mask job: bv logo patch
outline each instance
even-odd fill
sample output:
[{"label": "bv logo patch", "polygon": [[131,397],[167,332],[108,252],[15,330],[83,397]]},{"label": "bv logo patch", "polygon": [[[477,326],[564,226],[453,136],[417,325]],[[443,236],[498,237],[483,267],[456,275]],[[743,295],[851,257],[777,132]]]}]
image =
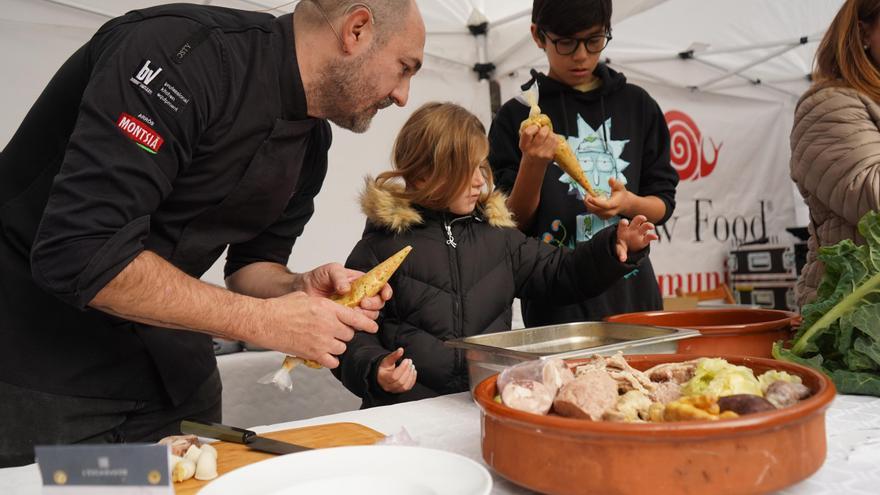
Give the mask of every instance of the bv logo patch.
[{"label": "bv logo patch", "polygon": [[139,146],[152,154],[156,154],[164,143],[164,139],[154,130],[138,118],[123,112],[120,116],[117,122],[117,126],[122,132]]},{"label": "bv logo patch", "polygon": [[130,79],[131,83],[139,87],[147,93],[147,94],[153,95],[153,90],[150,86],[154,79],[162,72],[162,68],[152,64],[151,60],[143,60]]}]

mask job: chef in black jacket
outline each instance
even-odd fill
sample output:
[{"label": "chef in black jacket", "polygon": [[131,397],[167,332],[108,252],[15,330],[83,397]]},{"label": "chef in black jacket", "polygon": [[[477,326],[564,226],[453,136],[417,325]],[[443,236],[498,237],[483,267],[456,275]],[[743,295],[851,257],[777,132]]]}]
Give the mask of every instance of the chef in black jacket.
[{"label": "chef in black jacket", "polygon": [[[298,275],[285,268],[294,242],[310,218],[326,172],[331,133],[328,120],[356,132],[364,132],[378,109],[406,103],[410,80],[422,63],[425,30],[413,0],[306,0],[290,15],[281,16],[196,5],[170,5],[135,11],[107,23],[59,69],[0,156],[0,467],[32,462],[35,444],[153,441],[176,432],[182,417],[220,421],[220,384],[210,336],[241,340],[314,360],[332,369],[356,330],[376,332],[375,319],[391,288],[352,311],[325,298],[346,291],[357,273],[332,263]],[[227,290],[197,280],[228,247],[225,269]]]}]

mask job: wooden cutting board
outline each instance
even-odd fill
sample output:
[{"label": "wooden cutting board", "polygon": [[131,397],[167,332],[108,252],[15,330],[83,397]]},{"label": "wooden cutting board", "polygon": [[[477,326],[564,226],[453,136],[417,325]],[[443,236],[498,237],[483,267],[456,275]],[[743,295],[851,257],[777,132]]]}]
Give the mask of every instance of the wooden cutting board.
[{"label": "wooden cutting board", "polygon": [[[318,448],[358,445],[370,445],[386,436],[383,434],[358,423],[333,423],[322,425],[279,431],[260,435],[270,438],[298,444],[309,447]],[[243,445],[220,441],[212,444],[218,452],[218,474],[222,475],[237,468],[277,456],[272,454],[251,450]],[[194,495],[210,481],[200,481],[193,478],[180,483],[174,483],[176,495]]]}]

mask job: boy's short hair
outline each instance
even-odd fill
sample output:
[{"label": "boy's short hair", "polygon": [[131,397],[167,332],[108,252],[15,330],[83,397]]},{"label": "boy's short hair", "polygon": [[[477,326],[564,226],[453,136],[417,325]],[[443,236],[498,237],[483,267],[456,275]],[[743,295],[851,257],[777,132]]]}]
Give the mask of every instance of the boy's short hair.
[{"label": "boy's short hair", "polygon": [[562,36],[569,36],[601,24],[607,31],[611,31],[612,0],[533,0],[532,23],[536,25],[540,31],[549,32]]}]

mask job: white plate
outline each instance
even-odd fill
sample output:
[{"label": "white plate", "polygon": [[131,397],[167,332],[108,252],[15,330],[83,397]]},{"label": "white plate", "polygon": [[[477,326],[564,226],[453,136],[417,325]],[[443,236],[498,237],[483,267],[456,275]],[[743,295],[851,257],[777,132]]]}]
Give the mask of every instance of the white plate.
[{"label": "white plate", "polygon": [[492,487],[492,478],[484,466],[464,456],[444,451],[418,447],[388,446],[352,446],[314,450],[281,456],[256,463],[231,471],[205,486],[198,495],[276,495],[349,493],[364,495],[488,495]]}]

